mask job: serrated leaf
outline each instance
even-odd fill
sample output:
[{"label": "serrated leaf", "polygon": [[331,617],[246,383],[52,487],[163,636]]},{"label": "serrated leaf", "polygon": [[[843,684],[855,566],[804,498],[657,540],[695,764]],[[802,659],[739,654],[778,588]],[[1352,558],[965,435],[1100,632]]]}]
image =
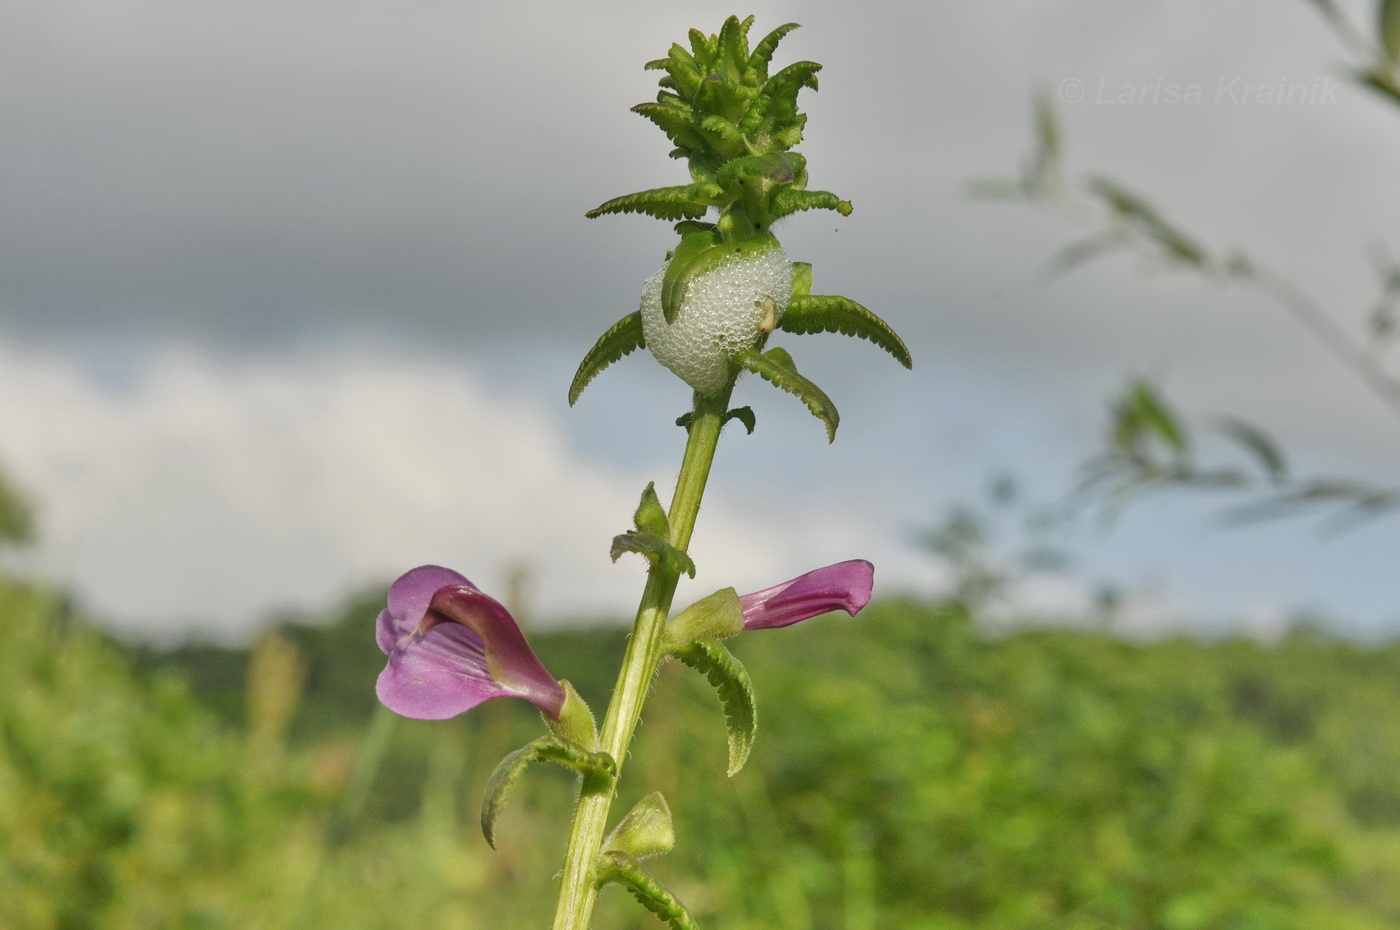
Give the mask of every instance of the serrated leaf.
[{"label": "serrated leaf", "polygon": [[590,781],[606,783],[617,777],[617,765],[610,755],[602,752],[594,752],[554,735],[539,738],[503,758],[488,780],[484,793],[480,820],[484,838],[495,849],[495,823],[504,806],[507,795],[530,764],[540,762],[554,762],[578,772],[585,780],[586,790]]},{"label": "serrated leaf", "polygon": [[774,104],[782,104],[785,109],[795,110],[797,93],[805,86],[814,90],[818,88],[817,74],[823,66],[813,61],[797,61],[785,67],[775,74],[764,84],[762,96],[771,99]]},{"label": "serrated leaf", "polygon": [[692,98],[704,76],[700,66],[692,55],[683,47],[676,43],[672,43],[665,68],[671,80],[671,84],[681,97]]},{"label": "serrated leaf", "polygon": [[698,926],[682,903],[634,860],[623,853],[610,852],[600,855],[597,869],[599,885],[615,883],[625,888],[641,905],[671,926],[672,930],[698,930]]},{"label": "serrated leaf", "polygon": [[574,405],[585,388],[603,369],[634,351],[645,346],[640,310],[621,319],[602,335],[585,356],[576,372],[570,387],[568,397],[570,406]]},{"label": "serrated leaf", "polygon": [[833,210],[844,216],[849,216],[852,211],[852,203],[841,199],[833,193],[826,191],[814,191],[787,188],[774,192],[770,205],[770,209],[775,219],[803,211],[817,209]]},{"label": "serrated leaf", "polygon": [[616,197],[585,213],[587,218],[595,218],[606,214],[627,213],[641,213],[665,220],[698,219],[703,216],[710,206],[710,201],[724,193],[717,185],[703,182],[686,185],[672,186],[641,191]]},{"label": "serrated leaf", "polygon": [[660,102],[638,104],[631,109],[657,126],[666,134],[667,138],[683,152],[702,152],[707,144],[704,137],[692,123],[688,110],[683,104],[671,105]]},{"label": "serrated leaf", "polygon": [[719,696],[725,717],[728,740],[728,775],[733,776],[741,770],[749,757],[757,732],[757,713],[752,684],[746,669],[726,647],[715,639],[700,639],[675,649],[672,654],[686,665],[704,674]]},{"label": "serrated leaf", "polygon": [[764,37],[754,48],[748,63],[748,67],[756,71],[760,79],[766,81],[768,74],[768,70],[773,55],[782,38],[795,29],[800,27],[798,23],[790,22],[777,27]]},{"label": "serrated leaf", "polygon": [[688,33],[691,51],[696,62],[703,65],[708,63],[713,57],[713,48],[710,39],[702,32],[695,28],[691,28]]},{"label": "serrated leaf", "polygon": [[701,120],[699,128],[718,135],[722,141],[731,145],[738,145],[743,143],[743,136],[738,126],[732,121],[721,115],[712,113]]},{"label": "serrated leaf", "polygon": [[779,323],[779,329],[798,334],[833,332],[868,340],[889,353],[906,368],[912,368],[912,359],[905,344],[889,325],[862,305],[845,297],[833,295],[803,295],[793,297]]},{"label": "serrated leaf", "polygon": [[834,404],[826,394],[812,382],[798,373],[790,355],[782,348],[773,348],[761,354],[756,349],[748,349],[736,356],[735,361],[744,368],[758,375],[773,385],[798,397],[819,420],[825,425],[829,441],[833,441],[839,422],[839,414]]},{"label": "serrated leaf", "polygon": [[803,158],[796,153],[780,153],[776,152],[763,155],[746,156],[734,159],[725,164],[716,175],[716,182],[728,189],[743,179],[748,178],[788,185],[794,181]]},{"label": "serrated leaf", "polygon": [[716,45],[718,64],[727,65],[736,78],[747,62],[748,54],[746,32],[753,19],[752,15],[742,22],[732,14],[724,22],[718,35]]},{"label": "serrated leaf", "polygon": [[693,561],[686,553],[675,548],[665,539],[653,533],[630,531],[614,537],[610,551],[610,557],[615,563],[625,552],[633,552],[643,555],[653,564],[678,575],[683,573],[694,579],[696,571]]},{"label": "serrated leaf", "polygon": [[639,531],[655,535],[665,539],[670,539],[669,521],[665,510],[662,506],[654,488],[654,482],[649,482],[643,493],[634,517],[634,523]]},{"label": "serrated leaf", "polygon": [[1391,63],[1400,63],[1400,0],[1381,0],[1379,11],[1379,32],[1382,44],[1387,57]]}]

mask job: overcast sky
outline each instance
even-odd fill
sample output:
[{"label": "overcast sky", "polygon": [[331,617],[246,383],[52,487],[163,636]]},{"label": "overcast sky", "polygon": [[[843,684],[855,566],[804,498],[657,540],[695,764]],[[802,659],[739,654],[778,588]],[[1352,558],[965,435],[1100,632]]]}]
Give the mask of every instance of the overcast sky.
[{"label": "overcast sky", "polygon": [[[543,617],[627,615],[640,587],[640,564],[609,564],[606,550],[648,480],[668,489],[679,461],[687,388],[641,354],[605,372],[571,411],[564,393],[578,359],[600,332],[628,311],[674,237],[665,223],[634,216],[584,220],[583,211],[614,195],[685,179],[660,132],[626,110],[655,94],[655,75],[640,68],[694,26],[715,32],[722,18],[709,4],[535,3],[0,0],[0,462],[39,503],[42,544],[17,563],[71,585],[86,605],[125,631],[239,633],[277,607],[318,608],[424,561],[448,564],[493,589],[517,563],[530,567],[532,611]],[[935,591],[945,575],[909,539],[950,504],[977,498],[993,473],[1014,472],[1043,500],[1065,493],[1102,436],[1105,404],[1129,376],[1157,376],[1188,413],[1244,415],[1278,435],[1302,470],[1394,479],[1400,424],[1272,305],[1116,258],[1058,279],[1045,266],[1076,231],[1041,210],[969,199],[969,180],[1015,174],[1029,147],[1031,96],[1042,91],[1058,104],[1072,174],[1103,171],[1138,188],[1213,246],[1244,246],[1355,323],[1375,292],[1369,250],[1396,243],[1400,119],[1343,78],[1346,55],[1305,0],[1019,3],[751,3],[758,33],[797,19],[775,60],[824,62],[820,93],[804,92],[812,183],[854,201],[853,216],[799,215],[780,231],[790,255],[814,262],[818,288],[867,303],[906,336],[917,362],[907,373],[867,344],[821,336],[782,340],[844,414],[835,446],[792,398],[745,381],[740,400],[757,408],[759,432],[726,436],[694,550],[702,575],[690,592],[765,586],[828,560],[864,556],[877,562],[881,590]],[[1308,608],[1359,634],[1400,628],[1392,565],[1400,519],[1385,520],[1333,539],[1306,520],[1223,532],[1210,505],[1180,498],[1131,511],[1113,530],[1077,530],[1082,581],[1029,595],[1065,611],[1098,582],[1126,583],[1162,608],[1143,622],[1250,623]],[[1318,86],[1312,102],[1283,107],[1239,98],[1244,84]],[[1196,100],[1172,105],[1151,87],[1200,87]]]}]

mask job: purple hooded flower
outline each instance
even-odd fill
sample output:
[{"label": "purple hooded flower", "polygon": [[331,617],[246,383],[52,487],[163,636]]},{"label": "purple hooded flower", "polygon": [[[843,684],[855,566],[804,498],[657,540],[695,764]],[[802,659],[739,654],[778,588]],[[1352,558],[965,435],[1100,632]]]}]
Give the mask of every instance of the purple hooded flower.
[{"label": "purple hooded flower", "polygon": [[463,713],[491,697],[526,697],[551,719],[558,719],[566,694],[563,686],[540,664],[508,610],[455,571],[436,566],[422,566],[405,573],[390,588],[387,607],[377,618],[377,643],[390,660],[376,682],[378,699],[397,714],[416,719],[444,719]]},{"label": "purple hooded flower", "polygon": [[853,616],[869,602],[873,585],[873,564],[863,560],[851,560],[820,568],[778,585],[740,597],[744,630],[784,627],[836,609],[844,610]]}]

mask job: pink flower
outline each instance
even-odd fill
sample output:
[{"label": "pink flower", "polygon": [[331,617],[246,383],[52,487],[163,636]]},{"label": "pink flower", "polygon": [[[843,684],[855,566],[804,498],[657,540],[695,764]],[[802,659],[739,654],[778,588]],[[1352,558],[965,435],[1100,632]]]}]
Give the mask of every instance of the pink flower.
[{"label": "pink flower", "polygon": [[836,609],[844,610],[853,616],[869,602],[873,585],[873,564],[863,560],[851,560],[820,568],[778,585],[740,597],[744,620],[743,629],[748,630],[784,627]]},{"label": "pink flower", "polygon": [[553,720],[558,718],[565,699],[565,688],[540,664],[508,610],[455,571],[432,565],[413,569],[396,580],[389,591],[387,608],[377,618],[377,643],[390,660],[377,681],[378,700],[398,714],[415,719],[443,719],[456,716],[489,699],[499,697],[522,697],[532,702]]}]

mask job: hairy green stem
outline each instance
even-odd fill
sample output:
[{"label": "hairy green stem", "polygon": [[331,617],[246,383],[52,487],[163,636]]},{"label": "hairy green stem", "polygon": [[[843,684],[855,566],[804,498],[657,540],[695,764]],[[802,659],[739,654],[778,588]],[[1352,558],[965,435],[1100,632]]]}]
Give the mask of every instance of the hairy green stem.
[{"label": "hairy green stem", "polygon": [[[620,774],[652,680],[662,657],[663,634],[680,573],[663,567],[659,561],[650,568],[632,632],[601,733],[601,748],[616,760]],[[616,791],[616,781],[593,791],[585,789],[579,798],[562,873],[562,885],[553,930],[587,930],[598,892],[596,870],[610,810]],[[729,403],[732,384],[712,398],[697,394],[682,465],[668,514],[672,545],[682,552],[688,547]]]}]

